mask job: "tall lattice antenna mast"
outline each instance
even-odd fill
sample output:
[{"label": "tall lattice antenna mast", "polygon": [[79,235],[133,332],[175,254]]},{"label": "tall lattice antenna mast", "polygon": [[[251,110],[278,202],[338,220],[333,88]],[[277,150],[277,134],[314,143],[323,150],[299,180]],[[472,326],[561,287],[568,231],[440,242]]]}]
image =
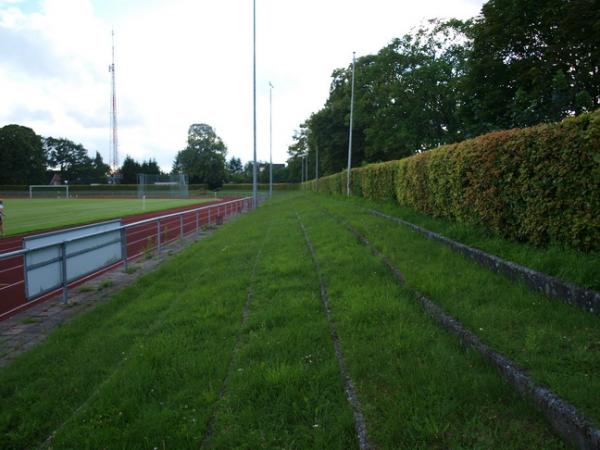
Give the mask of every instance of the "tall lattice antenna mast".
[{"label": "tall lattice antenna mast", "polygon": [[110,163],[113,174],[117,172],[119,166],[118,143],[117,109],[116,104],[116,93],[115,74],[114,41],[114,28],[112,31],[112,64],[108,67],[112,77],[111,109],[111,142]]}]

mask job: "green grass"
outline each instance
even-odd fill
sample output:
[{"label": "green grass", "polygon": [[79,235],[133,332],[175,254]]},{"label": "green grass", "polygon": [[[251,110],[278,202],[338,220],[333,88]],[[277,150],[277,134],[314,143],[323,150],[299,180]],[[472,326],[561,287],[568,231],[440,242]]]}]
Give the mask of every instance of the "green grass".
[{"label": "green grass", "polygon": [[34,231],[45,230],[70,225],[74,225],[115,218],[189,205],[204,203],[214,199],[193,199],[187,200],[173,199],[147,199],[144,211],[141,200],[134,199],[5,199],[4,231],[6,236]]},{"label": "green grass", "polygon": [[113,286],[113,284],[114,284],[112,280],[104,280],[97,286],[96,290],[99,291]]},{"label": "green grass", "polygon": [[[334,209],[334,204],[296,194],[272,202],[228,224],[165,263],[90,312],[57,329],[47,340],[0,371],[0,448],[172,448],[234,448],[357,449],[352,412],[346,400],[320,295],[318,276],[296,218],[297,209],[314,244],[328,290],[331,307],[348,368],[364,410],[369,435],[380,449],[405,448],[555,449],[564,448],[538,413],[518,397],[477,354],[462,349],[456,339],[438,328],[412,298],[411,288],[399,286],[381,263],[342,226],[319,210],[320,203]],[[249,288],[253,293],[245,325],[241,320]],[[594,398],[592,386],[571,386]],[[566,380],[573,366],[561,366]],[[208,423],[214,423],[213,433],[207,439]]]},{"label": "green grass", "polygon": [[53,431],[58,430],[53,441],[53,448],[148,447],[187,448],[201,437],[227,367],[226,361],[236,336],[250,270],[247,262],[257,251],[255,243],[263,229],[255,222],[246,224],[243,235],[234,229],[192,246],[189,250],[165,264],[90,313],[55,331],[46,343],[25,355],[0,372],[0,448],[27,448],[39,446]]},{"label": "green grass", "polygon": [[384,212],[465,244],[482,250],[507,260],[512,261],[573,283],[592,289],[600,291],[600,253],[596,252],[586,253],[556,244],[551,244],[545,247],[538,247],[528,244],[510,241],[492,233],[483,228],[430,216],[392,202],[378,202],[354,197],[350,199],[338,195],[330,197],[355,206],[366,207]]},{"label": "green grass", "polygon": [[42,320],[40,318],[34,317],[26,317],[19,322],[22,324],[33,324],[38,323]]},{"label": "green grass", "polygon": [[382,263],[330,218],[311,207],[304,206],[302,215],[310,236],[316,247],[317,255],[329,288],[330,303],[353,378],[358,389],[371,435],[379,448],[431,449],[436,448],[562,448],[561,444],[552,437],[538,415],[513,393],[477,354],[461,349],[456,339],[439,329],[411,297],[411,293],[397,284]]},{"label": "green grass", "polygon": [[234,361],[232,374],[217,420],[214,439],[209,443],[216,448],[298,448],[347,449],[356,447],[352,413],[346,402],[325,318],[320,304],[318,282],[294,214],[287,208],[271,225],[264,248],[258,261],[249,318],[243,334],[239,355]]},{"label": "green grass", "polygon": [[348,221],[359,230],[400,269],[406,278],[407,286],[424,293],[496,349],[506,354],[530,372],[534,379],[551,387],[555,392],[587,413],[596,423],[600,423],[600,405],[598,394],[600,390],[600,321],[598,317],[559,301],[549,299],[503,277],[477,265],[471,260],[455,253],[445,246],[408,229],[355,208],[333,200],[320,199],[319,203]]}]

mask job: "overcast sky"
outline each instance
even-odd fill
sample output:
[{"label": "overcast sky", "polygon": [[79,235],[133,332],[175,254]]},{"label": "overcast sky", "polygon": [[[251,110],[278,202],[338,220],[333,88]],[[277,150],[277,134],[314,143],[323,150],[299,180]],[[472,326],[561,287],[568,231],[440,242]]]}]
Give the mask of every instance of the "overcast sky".
[{"label": "overcast sky", "polygon": [[[228,156],[241,157],[244,162],[252,159],[252,0],[0,0],[0,126],[12,123],[29,126],[42,136],[64,137],[83,144],[93,154],[98,150],[109,163],[109,141],[111,26],[115,31],[118,123],[120,161],[127,153],[136,159],[155,158],[163,169],[170,170],[176,152],[185,147],[188,127],[194,122],[212,125],[228,147]],[[294,131],[312,113],[321,108],[327,98],[332,70],[350,64],[353,50],[359,56],[374,52],[429,18],[469,18],[478,14],[484,2],[479,0],[303,0],[257,0],[257,69],[258,159],[269,160],[268,81],[273,82],[273,162],[284,162]]]}]

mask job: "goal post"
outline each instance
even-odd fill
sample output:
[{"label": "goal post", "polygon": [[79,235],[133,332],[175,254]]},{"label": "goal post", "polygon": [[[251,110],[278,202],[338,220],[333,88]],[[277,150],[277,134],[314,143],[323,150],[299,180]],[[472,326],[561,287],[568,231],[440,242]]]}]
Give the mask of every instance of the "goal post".
[{"label": "goal post", "polygon": [[189,198],[188,176],[185,174],[163,174],[159,175],[155,174],[137,174],[138,186],[138,198],[144,199],[147,198]]},{"label": "goal post", "polygon": [[69,199],[69,185],[29,185],[29,197],[31,200],[34,196],[44,198],[60,198]]}]

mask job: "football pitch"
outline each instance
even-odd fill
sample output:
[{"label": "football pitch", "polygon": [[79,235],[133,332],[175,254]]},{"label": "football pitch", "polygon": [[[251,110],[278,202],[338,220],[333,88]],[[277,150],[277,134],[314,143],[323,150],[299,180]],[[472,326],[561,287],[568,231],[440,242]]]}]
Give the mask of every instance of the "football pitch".
[{"label": "football pitch", "polygon": [[138,214],[203,203],[214,199],[146,199],[144,205],[141,199],[5,199],[4,235],[6,236],[41,230],[51,229],[62,226],[74,225]]}]

